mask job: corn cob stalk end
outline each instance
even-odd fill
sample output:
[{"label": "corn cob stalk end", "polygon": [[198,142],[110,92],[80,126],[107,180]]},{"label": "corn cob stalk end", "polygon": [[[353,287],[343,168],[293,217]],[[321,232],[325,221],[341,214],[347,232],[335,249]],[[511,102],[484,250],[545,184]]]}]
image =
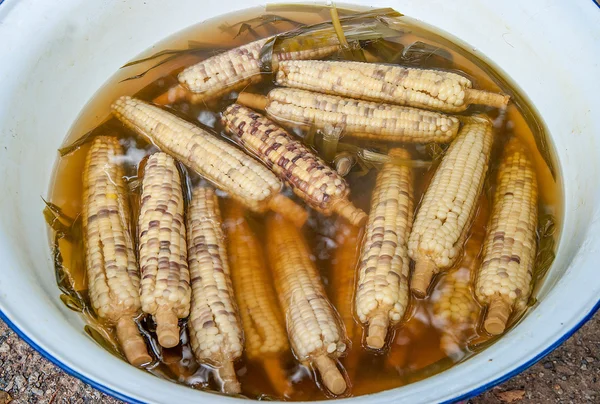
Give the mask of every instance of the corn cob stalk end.
[{"label": "corn cob stalk end", "polygon": [[179,342],[179,335],[178,318],[173,309],[167,308],[163,309],[159,308],[155,316],[157,328],[156,327],[156,332],[160,345],[166,348],[175,347]]},{"label": "corn cob stalk end", "polygon": [[434,262],[426,259],[423,259],[415,262],[415,267],[411,282],[411,289],[414,294],[418,297],[425,297],[427,294],[427,290],[435,273],[436,266]]},{"label": "corn cob stalk end", "polygon": [[510,99],[508,95],[480,90],[470,88],[465,90],[465,100],[467,104],[475,104],[491,106],[496,108],[500,108],[502,109],[506,107]]},{"label": "corn cob stalk end", "polygon": [[335,202],[332,206],[333,211],[350,222],[353,225],[359,227],[363,226],[367,222],[368,216],[362,210],[355,207],[350,201],[346,199],[344,200],[340,199]]},{"label": "corn cob stalk end", "polygon": [[503,333],[511,313],[511,307],[510,302],[505,301],[501,296],[497,295],[492,299],[485,318],[484,327],[487,332],[493,335],[498,335]]},{"label": "corn cob stalk end", "polygon": [[275,212],[279,213],[287,219],[291,221],[297,227],[302,227],[308,218],[308,214],[303,208],[287,197],[281,194],[276,194],[270,199],[269,204],[269,208]]},{"label": "corn cob stalk end", "polygon": [[222,382],[222,391],[227,394],[239,394],[241,391],[241,386],[237,378],[234,367],[233,362],[225,362],[222,367],[218,369],[218,374]]},{"label": "corn cob stalk end", "polygon": [[336,395],[342,394],[347,389],[346,381],[332,359],[326,355],[321,355],[314,358],[314,363],[320,373],[323,383],[329,391]]},{"label": "corn cob stalk end", "polygon": [[237,101],[240,104],[256,110],[264,111],[268,104],[268,98],[262,95],[245,92],[241,92],[238,96]]},{"label": "corn cob stalk end", "polygon": [[379,349],[383,348],[388,331],[389,323],[389,318],[388,313],[384,312],[379,312],[369,319],[369,325],[367,333],[366,342],[368,346],[373,349]]},{"label": "corn cob stalk end", "polygon": [[126,317],[121,317],[117,323],[116,330],[118,339],[128,361],[135,366],[139,366],[150,363],[152,359],[147,351],[146,345],[142,337],[140,336],[139,331],[133,319],[125,316]]}]

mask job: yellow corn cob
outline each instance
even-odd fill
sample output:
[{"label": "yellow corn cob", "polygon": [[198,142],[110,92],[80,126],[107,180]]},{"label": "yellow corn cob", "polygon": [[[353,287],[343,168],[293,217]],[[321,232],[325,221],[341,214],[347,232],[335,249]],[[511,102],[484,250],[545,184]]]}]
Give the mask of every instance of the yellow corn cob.
[{"label": "yellow corn cob", "polygon": [[382,64],[339,61],[311,61],[292,60],[280,62],[275,82],[279,85],[373,101],[385,102],[447,112],[457,112],[465,110],[471,104],[481,104],[502,108],[506,107],[509,100],[507,95],[494,93],[473,89],[470,79],[458,74],[439,70],[430,70]]},{"label": "yellow corn cob", "polygon": [[338,395],[346,391],[346,382],[334,360],[346,351],[347,345],[343,326],[326,295],[318,272],[310,258],[310,252],[299,230],[280,216],[270,216],[266,223],[268,240],[267,247],[270,266],[273,272],[276,290],[286,319],[288,336],[295,356],[300,362],[308,362],[317,369],[326,388],[332,393]]},{"label": "yellow corn cob", "polygon": [[[378,174],[371,202],[371,210],[362,249],[358,272],[358,281],[355,296],[355,308],[360,321],[368,327],[366,342],[370,348],[379,349],[383,347],[389,327],[400,322],[408,305],[409,297],[409,260],[407,252],[407,242],[411,229],[413,214],[413,189],[411,168],[387,163]],[[388,155],[409,160],[411,155],[403,149],[392,149]]]},{"label": "yellow corn cob", "polygon": [[[180,83],[199,96],[193,98],[193,102],[199,102],[218,97],[228,92],[243,88],[251,83],[261,81],[260,58],[261,49],[270,38],[264,38],[214,56],[187,68],[178,75]],[[340,47],[337,43],[322,45],[315,48],[290,52],[279,52],[273,54],[273,72],[277,69],[279,62],[289,59],[312,59],[326,56],[336,51]]]},{"label": "yellow corn cob", "polygon": [[123,178],[123,170],[118,161],[123,152],[118,140],[112,137],[98,137],[93,141],[85,162],[83,189],[83,219],[84,241],[86,252],[86,272],[88,280],[89,295],[92,306],[99,318],[116,327],[118,340],[129,362],[137,366],[150,362],[151,358],[148,354],[144,340],[140,335],[134,320],[141,312],[139,289],[140,281],[130,227],[130,210]]},{"label": "yellow corn cob", "polygon": [[127,126],[148,138],[163,151],[171,155],[225,191],[254,212],[263,213],[270,209],[290,218],[296,225],[301,226],[307,218],[307,213],[299,206],[279,192],[282,187],[281,181],[262,164],[227,142],[219,139],[201,128],[157,107],[130,97],[121,97],[111,105],[113,114]]},{"label": "yellow corn cob", "polygon": [[242,92],[238,98],[238,102],[256,109],[265,110],[268,115],[279,122],[313,126],[322,130],[328,125],[342,126],[345,134],[355,138],[384,141],[420,143],[439,142],[450,142],[458,132],[459,122],[456,117],[430,111],[426,111],[413,108],[358,100],[288,88],[277,88],[270,91],[266,97]]},{"label": "yellow corn cob", "polygon": [[186,235],[184,219],[184,203],[180,176],[174,161],[170,156],[164,153],[155,153],[148,158],[144,171],[138,231],[139,231],[139,257],[142,276],[141,285],[141,301],[143,311],[154,316],[157,326],[156,331],[160,345],[169,348],[179,344],[178,318],[186,318],[189,314],[191,293],[187,258]]},{"label": "yellow corn cob", "polygon": [[491,121],[477,116],[465,124],[460,133],[451,145],[439,166],[421,202],[408,243],[408,254],[415,262],[415,268],[411,282],[411,289],[417,296],[425,296],[433,276],[442,270],[451,267],[458,259],[470,226],[476,212],[477,202],[481,193],[487,171],[493,138]]},{"label": "yellow corn cob", "polygon": [[239,104],[233,104],[226,109],[221,117],[226,130],[231,134],[233,140],[264,163],[293,189],[294,193],[314,208],[326,215],[331,215],[334,211],[355,225],[360,226],[366,221],[367,217],[363,211],[354,207],[348,199],[350,190],[345,180],[310,150],[300,142],[291,137],[287,132],[263,116]]},{"label": "yellow corn cob", "polygon": [[448,355],[454,355],[460,352],[460,346],[469,332],[474,333],[477,323],[479,308],[472,291],[472,287],[475,275],[481,263],[481,251],[485,233],[485,227],[489,214],[488,202],[484,192],[480,199],[478,213],[472,227],[471,234],[465,245],[465,254],[457,268],[450,270],[441,282],[434,297],[432,295],[434,320],[438,329],[442,329],[442,335],[440,341],[440,349]]},{"label": "yellow corn cob", "polygon": [[475,289],[477,298],[481,304],[488,305],[484,326],[487,332],[494,335],[502,333],[512,311],[525,309],[532,287],[533,266],[536,254],[537,200],[537,181],[535,172],[527,152],[517,138],[512,138],[505,149],[505,154],[498,173],[491,217],[483,249],[483,262],[479,271]]},{"label": "yellow corn cob", "polygon": [[337,246],[332,263],[332,271],[330,279],[331,300],[345,326],[346,334],[352,345],[353,349],[344,360],[351,381],[354,373],[358,368],[358,363],[361,351],[360,346],[360,332],[353,315],[353,297],[355,280],[354,276],[358,261],[361,236],[361,229],[341,221],[336,222],[337,229],[336,234],[336,242]]},{"label": "yellow corn cob", "polygon": [[225,226],[228,238],[228,249],[232,278],[237,302],[240,312],[245,338],[245,348],[248,359],[262,362],[270,382],[280,396],[284,395],[291,388],[280,362],[279,357],[289,350],[289,346],[282,314],[279,308],[271,277],[267,270],[262,254],[262,246],[250,227],[244,216],[244,209],[238,203],[231,203],[227,205]]},{"label": "yellow corn cob", "polygon": [[227,393],[240,393],[240,386],[232,363],[242,355],[243,336],[231,281],[217,197],[213,189],[199,186],[194,191],[188,207],[187,219],[188,260],[191,279],[192,299],[188,327],[192,349],[197,360],[215,367],[223,384],[222,390]]}]

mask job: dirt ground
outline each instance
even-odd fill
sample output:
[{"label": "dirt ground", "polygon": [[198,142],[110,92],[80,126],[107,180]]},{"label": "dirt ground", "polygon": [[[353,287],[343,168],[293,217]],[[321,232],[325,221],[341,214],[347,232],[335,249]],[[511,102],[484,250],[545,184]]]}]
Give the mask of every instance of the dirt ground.
[{"label": "dirt ground", "polygon": [[[600,403],[600,398],[600,312],[562,346],[527,371],[478,397],[470,399],[466,403],[479,404],[494,404],[515,403],[522,404],[569,403]],[[0,404],[10,403],[19,404],[42,403],[92,403],[115,404],[120,402],[101,393],[77,379],[67,375],[42,357],[14,334],[4,323],[0,321]]]}]

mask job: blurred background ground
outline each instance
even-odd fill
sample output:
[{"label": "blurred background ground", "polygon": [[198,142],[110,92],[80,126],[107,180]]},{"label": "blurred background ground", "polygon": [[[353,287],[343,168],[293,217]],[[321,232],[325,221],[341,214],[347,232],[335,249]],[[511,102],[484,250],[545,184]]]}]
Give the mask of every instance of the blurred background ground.
[{"label": "blurred background ground", "polygon": [[[522,404],[569,403],[600,403],[600,312],[571,338],[555,351],[528,370],[499,386],[475,398],[468,400],[468,404],[494,404],[515,403]],[[77,379],[66,374],[42,357],[14,334],[4,323],[0,320],[0,404],[11,402],[15,404],[46,403],[93,403],[116,404],[121,402],[101,393]]]}]

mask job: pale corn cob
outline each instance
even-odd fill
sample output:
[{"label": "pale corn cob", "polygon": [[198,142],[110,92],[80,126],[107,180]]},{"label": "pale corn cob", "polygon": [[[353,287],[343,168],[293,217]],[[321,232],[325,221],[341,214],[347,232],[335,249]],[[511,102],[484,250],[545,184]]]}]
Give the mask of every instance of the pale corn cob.
[{"label": "pale corn cob", "polygon": [[188,207],[187,218],[188,263],[190,272],[192,292],[191,307],[188,328],[191,346],[198,362],[207,363],[216,368],[222,383],[222,390],[226,393],[240,393],[240,385],[237,379],[233,362],[242,355],[243,343],[243,336],[231,280],[223,234],[217,196],[212,188],[197,187],[194,191]]},{"label": "pale corn cob", "polygon": [[258,213],[274,210],[289,218],[300,227],[308,217],[305,210],[280,193],[283,184],[271,171],[254,159],[227,142],[219,139],[201,128],[157,107],[130,97],[121,97],[111,105],[113,114],[127,126],[138,133],[147,137],[163,151],[171,155],[228,193],[251,210]]},{"label": "pale corn cob", "polygon": [[440,339],[440,349],[450,355],[460,354],[460,346],[469,332],[474,332],[477,325],[479,306],[475,300],[472,287],[476,273],[481,263],[481,250],[485,235],[485,228],[489,214],[488,202],[484,192],[480,198],[477,216],[473,224],[471,233],[466,243],[464,256],[457,267],[448,272],[437,289],[436,294],[432,297],[434,321],[438,329],[442,329],[442,335]]},{"label": "pale corn cob", "polygon": [[141,282],[141,302],[143,311],[154,316],[157,326],[156,331],[160,345],[167,348],[175,346],[179,343],[179,335],[178,318],[186,318],[189,314],[191,294],[189,272],[187,262],[186,234],[184,218],[184,203],[180,175],[172,157],[159,151],[148,158],[144,171],[138,231],[139,235],[139,258],[142,277]]},{"label": "pale corn cob", "polygon": [[508,143],[498,174],[491,216],[483,249],[483,262],[479,271],[475,289],[477,298],[481,304],[488,305],[484,326],[487,332],[494,335],[502,333],[513,310],[525,310],[532,287],[533,266],[536,254],[537,200],[538,191],[536,175],[531,161],[526,150],[517,138],[513,138]]},{"label": "pale corn cob", "polygon": [[[270,38],[264,38],[211,57],[187,68],[178,75],[179,82],[194,93],[198,93],[198,96],[193,98],[193,102],[199,102],[218,97],[230,91],[237,90],[262,79],[260,64],[260,51]],[[336,51],[340,47],[337,43],[326,44],[310,49],[287,52],[278,52],[273,54],[273,62],[272,71],[276,70],[280,62],[289,59],[313,59],[326,56]]]},{"label": "pale corn cob", "polygon": [[304,125],[310,125],[322,130],[328,125],[342,126],[345,135],[356,138],[383,141],[422,143],[451,141],[458,132],[459,122],[457,118],[436,112],[421,110],[414,108],[378,103],[322,94],[303,90],[284,88],[277,88],[270,91],[266,97],[242,92],[238,98],[238,102],[256,109],[265,110],[270,117],[282,123],[290,123]]},{"label": "pale corn cob", "polygon": [[[410,260],[407,253],[407,242],[411,229],[413,214],[413,194],[412,173],[409,167],[386,163],[378,175],[371,202],[371,209],[362,248],[358,271],[358,279],[355,296],[355,310],[360,321],[368,327],[366,342],[370,348],[379,349],[383,347],[389,327],[400,322],[408,305],[410,292],[408,282]],[[404,159],[410,159],[410,154],[403,149],[396,148],[390,151],[389,156]]]},{"label": "pale corn cob", "polygon": [[137,366],[150,362],[151,358],[134,320],[141,312],[139,289],[140,281],[130,227],[130,209],[126,194],[126,187],[123,179],[124,173],[118,159],[122,156],[123,151],[116,137],[95,137],[86,158],[83,180],[83,210],[82,214],[89,295],[92,306],[99,318],[116,327],[117,337],[128,361]]},{"label": "pale corn cob", "polygon": [[272,283],[272,279],[265,265],[261,243],[253,232],[244,216],[244,210],[242,206],[233,202],[227,205],[225,220],[225,227],[227,232],[229,260],[236,299],[240,311],[245,340],[245,348],[248,359],[261,362],[272,385],[279,395],[283,396],[290,388],[280,361],[280,356],[289,351],[289,347],[283,319]]},{"label": "pale corn cob", "polygon": [[477,207],[477,202],[482,191],[487,171],[493,138],[491,122],[486,118],[475,117],[465,124],[442,160],[421,202],[408,243],[408,254],[415,262],[415,267],[411,282],[411,289],[417,296],[425,296],[434,275],[452,266],[458,259]]},{"label": "pale corn cob", "polygon": [[471,104],[481,104],[501,108],[505,108],[509,100],[507,95],[473,89],[471,80],[461,75],[447,71],[410,68],[394,65],[340,61],[311,61],[292,60],[280,62],[275,82],[279,85],[373,101],[385,102],[447,112],[457,112],[465,110]]},{"label": "pale corn cob", "polygon": [[231,135],[233,140],[260,160],[291,187],[295,194],[312,207],[326,215],[337,213],[354,225],[361,226],[366,221],[367,217],[363,211],[353,206],[348,197],[350,190],[345,180],[334,170],[299,141],[294,139],[286,131],[263,116],[239,104],[233,104],[226,109],[222,116],[222,121],[225,128]]},{"label": "pale corn cob", "polygon": [[346,382],[334,360],[346,351],[347,346],[344,328],[333,307],[327,298],[318,272],[310,257],[310,252],[299,230],[280,216],[270,216],[267,220],[267,247],[270,266],[273,272],[276,290],[286,319],[288,337],[294,354],[299,361],[309,363],[317,369],[326,388],[332,393],[338,395],[346,391]]},{"label": "pale corn cob", "polygon": [[361,357],[361,337],[360,328],[354,320],[353,309],[353,298],[355,279],[355,270],[357,266],[360,251],[361,229],[346,222],[339,220],[336,223],[336,241],[337,247],[333,257],[330,281],[331,300],[345,326],[346,334],[352,345],[352,349],[344,359],[344,362],[349,379],[352,380],[359,367],[358,363]]}]

